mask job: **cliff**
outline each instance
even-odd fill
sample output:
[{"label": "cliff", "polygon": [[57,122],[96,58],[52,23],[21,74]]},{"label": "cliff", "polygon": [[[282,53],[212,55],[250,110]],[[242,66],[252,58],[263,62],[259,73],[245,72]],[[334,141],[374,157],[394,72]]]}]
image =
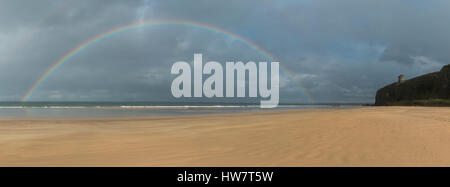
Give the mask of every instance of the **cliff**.
[{"label": "cliff", "polygon": [[384,105],[440,105],[450,106],[450,64],[445,66],[438,72],[431,73],[427,74],[408,80],[403,80],[403,76],[399,76],[399,81],[378,90],[376,94],[376,100],[375,105],[381,106]]}]

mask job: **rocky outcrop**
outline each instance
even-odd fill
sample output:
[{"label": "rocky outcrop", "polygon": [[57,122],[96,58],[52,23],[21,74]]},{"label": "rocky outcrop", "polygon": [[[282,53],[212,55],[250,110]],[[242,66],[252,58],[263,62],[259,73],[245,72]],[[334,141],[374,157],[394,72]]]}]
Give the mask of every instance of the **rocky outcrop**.
[{"label": "rocky outcrop", "polygon": [[399,81],[378,90],[376,94],[376,100],[375,105],[428,105],[425,103],[435,103],[429,105],[448,105],[450,98],[450,64],[445,66],[438,72],[431,73],[427,74],[408,80],[404,80],[402,74],[399,78]]}]

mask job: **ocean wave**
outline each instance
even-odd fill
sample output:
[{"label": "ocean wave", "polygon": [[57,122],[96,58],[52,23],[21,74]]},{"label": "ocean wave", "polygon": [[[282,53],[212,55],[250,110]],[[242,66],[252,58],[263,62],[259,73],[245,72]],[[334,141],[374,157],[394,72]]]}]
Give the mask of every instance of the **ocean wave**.
[{"label": "ocean wave", "polygon": [[[217,109],[224,108],[222,109],[229,108],[259,108],[259,105],[174,105],[170,106],[164,105],[141,105],[143,106],[135,105],[109,106],[98,106],[92,105],[94,106],[0,106],[0,109],[124,109],[122,110],[131,109],[162,109],[160,110],[167,109],[176,109],[180,110],[185,109]],[[332,107],[332,105],[280,105],[276,108],[325,108]]]},{"label": "ocean wave", "polygon": [[196,106],[188,105],[184,105],[182,106],[120,106],[120,108],[131,109],[153,109],[151,108],[160,109],[179,109],[198,108],[238,108],[247,107],[251,107],[253,106],[248,106],[230,105],[223,105],[205,106]]},{"label": "ocean wave", "polygon": [[92,108],[94,107],[78,106],[0,106],[0,109],[21,109],[34,108],[38,108],[55,109],[79,109],[88,108]]},{"label": "ocean wave", "polygon": [[122,106],[0,106],[0,109],[119,109],[117,108],[124,109],[180,109],[201,108],[239,108],[256,107],[260,107],[256,105],[239,106],[241,105],[222,105],[202,106],[203,105],[196,106],[190,105],[168,106],[138,106],[128,105],[124,105]]}]

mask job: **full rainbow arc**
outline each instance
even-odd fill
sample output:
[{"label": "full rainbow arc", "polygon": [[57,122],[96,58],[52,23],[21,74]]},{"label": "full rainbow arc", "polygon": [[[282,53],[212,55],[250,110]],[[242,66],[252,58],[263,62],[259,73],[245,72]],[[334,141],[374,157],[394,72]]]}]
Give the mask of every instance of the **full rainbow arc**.
[{"label": "full rainbow arc", "polygon": [[[230,32],[220,28],[213,26],[205,24],[195,22],[180,20],[157,20],[153,21],[140,22],[123,26],[118,27],[98,35],[84,42],[67,53],[63,56],[44,72],[39,78],[26,93],[20,101],[25,102],[31,98],[33,94],[42,84],[57,68],[61,66],[67,62],[73,57],[98,42],[111,37],[118,34],[129,31],[144,27],[156,26],[169,25],[182,26],[194,28],[208,31],[224,35],[233,39],[241,42],[245,44],[259,53],[275,62],[276,58],[274,57],[268,52],[254,43],[242,37]],[[286,73],[288,77],[298,85],[302,94],[311,102],[315,102],[312,98],[305,90],[301,85],[294,80],[291,72],[285,67],[280,62],[280,68]]]}]

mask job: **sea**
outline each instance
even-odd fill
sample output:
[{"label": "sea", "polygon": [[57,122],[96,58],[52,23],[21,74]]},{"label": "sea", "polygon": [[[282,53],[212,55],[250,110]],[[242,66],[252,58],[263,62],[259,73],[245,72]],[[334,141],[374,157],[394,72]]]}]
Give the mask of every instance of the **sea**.
[{"label": "sea", "polygon": [[334,103],[314,104],[280,104],[278,107],[270,109],[262,109],[258,103],[206,103],[186,103],[164,102],[0,102],[0,118],[92,118],[115,117],[140,117],[160,115],[183,115],[206,114],[219,114],[234,113],[254,111],[271,111],[302,109],[306,110],[315,109],[344,109],[348,108],[361,107],[363,104],[338,104]]}]

